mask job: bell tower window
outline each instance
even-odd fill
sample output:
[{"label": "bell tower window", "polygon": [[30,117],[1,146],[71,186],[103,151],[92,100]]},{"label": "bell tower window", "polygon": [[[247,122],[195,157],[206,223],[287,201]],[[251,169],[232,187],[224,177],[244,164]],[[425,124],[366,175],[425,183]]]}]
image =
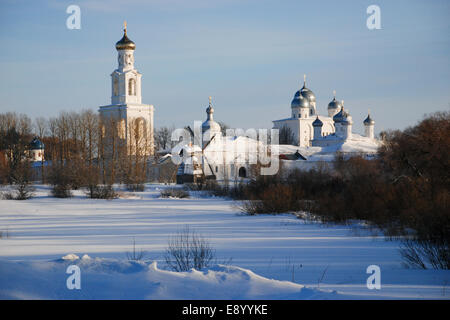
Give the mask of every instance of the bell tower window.
[{"label": "bell tower window", "polygon": [[136,84],[135,79],[129,79],[128,84],[128,95],[132,96],[136,95]]},{"label": "bell tower window", "polygon": [[118,87],[119,83],[118,85],[118,80],[116,76],[113,81],[113,95],[116,96],[118,95],[119,88]]}]

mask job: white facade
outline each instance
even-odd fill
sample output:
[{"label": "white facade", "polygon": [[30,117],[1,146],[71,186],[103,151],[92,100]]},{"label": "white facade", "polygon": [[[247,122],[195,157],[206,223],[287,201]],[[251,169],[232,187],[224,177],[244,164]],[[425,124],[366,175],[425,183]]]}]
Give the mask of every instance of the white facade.
[{"label": "white facade", "polygon": [[32,150],[30,151],[31,161],[36,162],[40,162],[44,161],[44,150],[42,149],[40,150]]},{"label": "white facade", "polygon": [[[257,164],[258,154],[263,149],[263,144],[257,140],[244,135],[223,136],[220,126],[213,118],[214,109],[211,103],[211,96],[210,98],[209,105],[206,110],[207,118],[202,124],[201,129],[202,141],[196,141],[199,145],[187,145],[175,147],[172,151],[172,154],[177,154],[183,157],[182,163],[178,166],[177,177],[177,183],[193,182],[200,178],[212,179],[221,181],[225,180],[232,181],[250,177],[252,164]],[[256,139],[256,130],[253,135]]]},{"label": "white facade", "polygon": [[134,68],[134,55],[135,45],[132,41],[128,39],[125,26],[123,38],[115,45],[118,52],[118,68],[111,73],[111,104],[99,108],[102,124],[102,130],[104,135],[110,138],[117,137],[120,142],[126,145],[129,154],[142,154],[149,155],[153,154],[154,144],[154,106],[150,105],[142,104],[142,92],[141,79],[142,75]]},{"label": "white facade", "polygon": [[[291,103],[291,117],[289,118],[273,121],[273,128],[281,130],[284,127],[290,129],[294,138],[294,144],[301,147],[318,146],[322,147],[344,142],[353,137],[352,129],[353,121],[348,111],[344,109],[343,102],[336,100],[335,91],[333,100],[328,105],[328,116],[322,116],[318,115],[316,107],[316,100],[314,94],[310,89],[306,88],[305,81],[303,87],[295,93],[294,98]],[[374,121],[369,117],[364,121],[366,138],[374,139]]]},{"label": "white facade", "polygon": [[30,161],[35,162],[43,162],[44,160],[44,151],[45,147],[43,143],[37,138],[39,137],[34,137],[32,141],[30,142],[29,146],[28,155],[30,159]]},{"label": "white facade", "polygon": [[176,148],[171,151],[184,156],[183,160],[178,168],[177,177],[185,177],[176,180],[180,183],[192,182],[201,177],[222,181],[226,180],[230,181],[234,181],[251,176],[252,164],[255,164],[258,157],[258,153],[263,146],[261,142],[245,136],[236,136],[232,137],[224,136],[219,132],[203,149],[196,145],[186,145],[180,148]]},{"label": "white facade", "polygon": [[273,121],[273,128],[281,130],[284,127],[289,128],[294,137],[294,142],[296,145],[304,147],[313,145],[311,142],[314,138],[314,129],[312,124],[316,119],[318,115],[323,124],[321,135],[327,135],[335,132],[334,122],[332,117],[321,116],[317,114],[316,103],[316,99],[314,94],[310,89],[306,88],[306,81],[304,81],[303,87],[295,93],[294,97],[291,103],[291,117],[289,118]]},{"label": "white facade", "polygon": [[251,165],[256,164],[259,153],[262,149],[263,145],[260,141],[244,136],[227,136],[217,135],[205,149],[203,152],[203,164],[205,175],[209,176],[214,175],[216,180],[227,180],[231,181],[249,177],[251,173]]}]

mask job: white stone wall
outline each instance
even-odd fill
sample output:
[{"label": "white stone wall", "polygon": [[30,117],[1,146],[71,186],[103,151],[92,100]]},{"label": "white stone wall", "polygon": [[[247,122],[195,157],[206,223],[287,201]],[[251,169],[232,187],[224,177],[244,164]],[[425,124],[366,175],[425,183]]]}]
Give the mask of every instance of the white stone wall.
[{"label": "white stone wall", "polygon": [[[285,126],[291,129],[294,134],[295,141],[298,146],[306,147],[311,145],[311,141],[314,137],[314,130],[312,124],[316,118],[314,115],[313,117],[303,118],[292,118],[283,120],[273,121],[273,128],[281,130],[282,127]],[[331,134],[335,132],[334,122],[333,122],[332,118],[327,117],[319,116],[319,119],[323,122],[322,133]]]},{"label": "white stone wall", "polygon": [[365,136],[371,139],[374,139],[374,125],[365,125]]}]

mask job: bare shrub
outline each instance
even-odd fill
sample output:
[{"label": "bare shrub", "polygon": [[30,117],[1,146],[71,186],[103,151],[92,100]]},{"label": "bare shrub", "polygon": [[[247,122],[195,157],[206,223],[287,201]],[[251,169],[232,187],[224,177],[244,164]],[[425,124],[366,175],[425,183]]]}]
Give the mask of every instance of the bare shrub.
[{"label": "bare shrub", "polygon": [[67,168],[62,165],[55,164],[51,168],[49,176],[49,181],[52,186],[51,193],[54,197],[59,198],[65,198],[72,197],[71,186],[71,175]]},{"label": "bare shrub", "polygon": [[141,249],[142,250],[137,251],[136,248],[135,240],[133,237],[133,249],[131,252],[127,252],[126,255],[128,260],[131,261],[142,261],[146,254],[146,252]]},{"label": "bare shrub", "polygon": [[70,185],[60,184],[56,184],[52,186],[51,192],[52,196],[56,197],[57,198],[67,198],[72,197],[72,193],[70,187]]},{"label": "bare shrub", "polygon": [[25,181],[21,181],[21,182],[15,185],[16,191],[15,201],[16,200],[25,200],[29,199],[33,197],[34,188],[29,182]]},{"label": "bare shrub", "polygon": [[259,194],[257,198],[248,200],[243,202],[243,207],[244,211],[251,214],[264,213],[282,213],[292,211],[296,211],[300,209],[298,200],[295,196],[294,190],[290,187],[286,185],[280,184],[276,184],[267,188]]},{"label": "bare shrub", "polygon": [[0,199],[7,200],[14,200],[15,198],[15,194],[14,196],[13,192],[8,191],[4,191],[0,193]]},{"label": "bare shrub", "polygon": [[185,190],[180,188],[169,188],[160,192],[161,197],[164,198],[187,198],[189,197],[189,193]]},{"label": "bare shrub", "polygon": [[5,191],[1,193],[0,194],[0,199],[9,200],[26,200],[32,198],[34,193],[34,186],[33,188],[30,184],[24,183],[13,185],[14,191]]},{"label": "bare shrub", "polygon": [[156,179],[158,182],[167,184],[176,182],[176,180],[177,166],[171,161],[166,161],[163,163],[158,165],[157,170],[157,174]]},{"label": "bare shrub", "polygon": [[96,199],[108,199],[106,200],[114,199],[118,198],[118,195],[112,186],[113,185],[92,185],[87,189],[87,193],[86,193],[89,198]]},{"label": "bare shrub", "polygon": [[211,246],[209,241],[186,226],[183,230],[179,232],[174,236],[171,237],[168,242],[168,246],[166,250],[165,259],[167,266],[171,269],[178,272],[187,271],[193,268],[198,270],[209,267],[215,256],[215,251]]},{"label": "bare shrub", "polygon": [[5,199],[16,200],[25,200],[29,199],[33,196],[34,188],[31,184],[31,179],[32,173],[30,163],[27,161],[21,161],[16,167],[12,175],[12,179],[14,183],[13,187],[15,191],[14,193],[9,193],[5,194]]},{"label": "bare shrub", "polygon": [[407,266],[414,268],[426,269],[430,266],[435,269],[450,269],[450,263],[449,248],[448,244],[441,241],[426,240],[418,239],[408,239],[403,241],[400,253]]},{"label": "bare shrub", "polygon": [[192,191],[199,191],[203,189],[199,189],[199,186],[197,184],[191,183],[185,183],[184,186],[185,189]]},{"label": "bare shrub", "polygon": [[125,160],[125,165],[126,170],[124,170],[123,177],[123,181],[128,191],[141,192],[145,190],[145,186],[147,166],[146,161],[143,159],[138,158],[131,160],[127,157],[123,157]]},{"label": "bare shrub", "polygon": [[207,180],[202,189],[213,195],[219,197],[227,197],[236,200],[241,200],[245,198],[245,185],[242,179],[240,180],[235,180],[233,184],[231,185],[226,181],[219,183],[215,180]]}]

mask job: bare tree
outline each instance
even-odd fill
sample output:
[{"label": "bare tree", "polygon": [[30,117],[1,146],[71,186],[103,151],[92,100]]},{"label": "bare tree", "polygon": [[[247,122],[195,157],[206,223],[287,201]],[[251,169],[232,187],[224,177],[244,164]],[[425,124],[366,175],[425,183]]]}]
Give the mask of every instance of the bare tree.
[{"label": "bare tree", "polygon": [[169,239],[169,241],[165,256],[165,260],[169,268],[178,272],[187,271],[192,268],[201,269],[208,267],[215,256],[215,251],[211,246],[208,240],[207,240],[202,236],[193,231],[187,226],[185,228]]},{"label": "bare tree", "polygon": [[29,161],[25,160],[20,162],[18,166],[15,168],[13,180],[14,184],[14,187],[16,191],[16,195],[14,197],[15,200],[25,200],[31,198],[33,194],[34,189],[32,185],[32,171],[31,166]]},{"label": "bare tree", "polygon": [[280,129],[279,134],[279,144],[289,145],[293,145],[295,142],[294,134],[290,128],[286,126],[284,126]]},{"label": "bare tree", "polygon": [[167,127],[162,127],[158,129],[157,129],[155,133],[155,137],[156,151],[165,150],[171,147],[172,145],[171,138],[171,134],[173,130]]},{"label": "bare tree", "polygon": [[42,141],[42,139],[47,133],[48,123],[46,118],[42,117],[36,117],[34,121],[34,127],[35,133]]}]

